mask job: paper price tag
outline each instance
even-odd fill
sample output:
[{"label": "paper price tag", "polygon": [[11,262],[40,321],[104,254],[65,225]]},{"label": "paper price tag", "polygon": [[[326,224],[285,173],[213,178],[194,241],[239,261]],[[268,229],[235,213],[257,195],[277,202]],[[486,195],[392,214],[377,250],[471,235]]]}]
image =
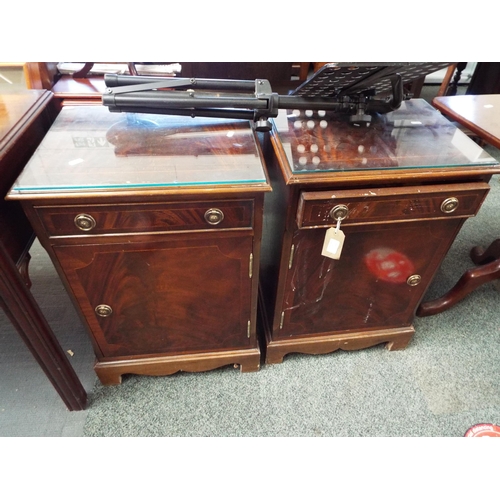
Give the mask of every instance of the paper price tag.
[{"label": "paper price tag", "polygon": [[335,260],[339,260],[344,242],[345,236],[342,230],[334,228],[329,228],[326,232],[323,246],[321,254],[324,256]]}]

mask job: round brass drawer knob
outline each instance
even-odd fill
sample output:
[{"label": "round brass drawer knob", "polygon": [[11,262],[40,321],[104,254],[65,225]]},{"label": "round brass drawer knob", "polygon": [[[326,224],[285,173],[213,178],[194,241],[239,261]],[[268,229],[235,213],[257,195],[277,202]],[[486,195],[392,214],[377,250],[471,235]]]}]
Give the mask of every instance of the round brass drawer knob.
[{"label": "round brass drawer knob", "polygon": [[224,218],[224,214],[221,210],[214,208],[210,208],[212,209],[207,210],[204,215],[205,219],[209,224],[214,225],[221,223]]},{"label": "round brass drawer knob", "polygon": [[333,208],[332,209],[329,214],[332,219],[336,221],[343,220],[347,217],[348,213],[348,207],[345,205],[338,205]]},{"label": "round brass drawer knob", "polygon": [[407,284],[410,286],[416,286],[421,283],[422,278],[421,277],[421,276],[416,274],[411,276],[407,279]]},{"label": "round brass drawer knob", "polygon": [[441,211],[446,214],[452,213],[458,208],[459,202],[457,198],[453,197],[451,198],[445,199],[441,205]]},{"label": "round brass drawer knob", "polygon": [[93,229],[96,225],[96,223],[95,219],[91,216],[87,214],[80,214],[75,217],[74,222],[77,228],[78,227],[80,230],[85,231],[89,231]]},{"label": "round brass drawer knob", "polygon": [[96,315],[103,317],[107,317],[111,315],[112,313],[113,312],[111,307],[107,305],[103,304],[99,305],[95,308]]}]

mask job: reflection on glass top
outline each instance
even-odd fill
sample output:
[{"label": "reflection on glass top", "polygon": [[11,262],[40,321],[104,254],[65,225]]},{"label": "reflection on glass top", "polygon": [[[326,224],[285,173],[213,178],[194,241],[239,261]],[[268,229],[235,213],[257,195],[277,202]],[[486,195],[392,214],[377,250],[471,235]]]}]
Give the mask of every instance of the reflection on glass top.
[{"label": "reflection on glass top", "polygon": [[462,166],[480,166],[496,164],[494,159],[424,100],[420,99],[404,101],[399,109],[385,115],[373,116],[370,127],[357,127],[349,122],[349,117],[340,113],[330,112],[298,110],[283,111],[274,121],[277,130],[293,174],[324,172]]},{"label": "reflection on glass top", "polygon": [[12,192],[44,192],[57,190],[99,189],[242,184],[265,183],[266,178],[251,126],[247,121],[226,119],[179,117],[145,114],[111,113],[105,106],[76,106],[63,108],[50,130],[12,188]]}]

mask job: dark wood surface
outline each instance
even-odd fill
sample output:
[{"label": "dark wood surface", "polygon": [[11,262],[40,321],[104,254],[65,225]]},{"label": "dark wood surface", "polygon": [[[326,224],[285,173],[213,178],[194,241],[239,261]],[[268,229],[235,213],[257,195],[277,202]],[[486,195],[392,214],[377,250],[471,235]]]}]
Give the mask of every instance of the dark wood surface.
[{"label": "dark wood surface", "polygon": [[180,76],[185,77],[221,79],[253,80],[258,79],[268,79],[274,92],[285,93],[296,88],[307,78],[310,65],[310,63],[272,62],[247,62],[243,63],[231,62],[181,62],[182,70]]},{"label": "dark wood surface", "polygon": [[478,62],[476,66],[467,90],[467,94],[479,95],[480,94],[500,94],[500,62]]},{"label": "dark wood surface", "polygon": [[[495,147],[500,148],[500,95],[496,94],[486,95],[473,95],[438,97],[433,100],[433,105],[444,114],[472,131],[476,136]],[[417,316],[428,316],[440,313],[449,309],[476,289],[484,284],[500,278],[500,239],[493,241],[487,249],[480,247],[471,248],[471,259],[477,266],[466,271],[449,291],[441,297],[421,304],[417,312]]]},{"label": "dark wood surface", "polygon": [[[266,201],[276,214],[265,227],[261,279],[261,317],[266,336],[266,363],[278,363],[289,353],[321,354],[341,349],[347,350],[360,349],[383,343],[391,350],[405,348],[414,333],[413,322],[417,308],[465,220],[477,213],[489,190],[488,181],[500,168],[493,158],[483,164],[471,162],[456,144],[477,147],[474,143],[429,106],[412,102],[394,116],[382,117],[371,130],[350,128],[341,116],[294,116],[287,112],[288,125],[278,122],[268,139],[263,141],[273,192]],[[338,205],[346,206],[349,215],[339,224],[345,235],[344,247],[338,261],[321,255],[327,229],[337,227],[331,211]]]},{"label": "dark wood surface", "polygon": [[[152,116],[145,121],[132,120],[128,126],[126,116],[111,113],[104,107],[100,109],[82,106],[77,109],[64,108],[46,137],[46,143],[59,145],[51,150],[43,142],[8,197],[20,200],[41,242],[51,257],[90,334],[97,360],[95,370],[103,384],[119,384],[124,374],[168,375],[177,371],[203,371],[230,364],[239,366],[242,372],[259,370],[261,357],[256,327],[260,252],[264,195],[269,189],[259,144],[248,122],[223,121],[216,126],[204,122]],[[75,157],[83,161],[82,171],[64,170],[65,162]],[[92,130],[93,142],[66,141],[68,137],[82,136]],[[193,147],[178,147],[178,141],[184,142],[193,135]],[[63,183],[74,182],[70,189],[59,187]],[[134,184],[127,188],[126,180],[134,178]],[[90,225],[78,226],[77,222],[83,219]],[[36,184],[37,177],[43,179],[44,184]],[[96,182],[95,171],[102,175]],[[127,151],[117,145],[130,146]],[[102,146],[93,147],[98,140]]]},{"label": "dark wood surface", "polygon": [[50,92],[34,90],[0,95],[0,304],[69,410],[81,410],[86,407],[87,395],[76,374],[29,290],[29,280],[27,272],[29,257],[28,251],[34,236],[33,231],[18,202],[13,201],[5,202],[4,197],[49,128],[54,118],[53,111],[50,107],[52,96]]}]

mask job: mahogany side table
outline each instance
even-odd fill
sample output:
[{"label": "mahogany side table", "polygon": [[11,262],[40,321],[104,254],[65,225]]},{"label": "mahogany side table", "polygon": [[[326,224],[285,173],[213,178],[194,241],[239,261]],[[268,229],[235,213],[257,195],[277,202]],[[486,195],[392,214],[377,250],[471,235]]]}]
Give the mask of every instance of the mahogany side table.
[{"label": "mahogany side table", "polygon": [[111,113],[105,106],[64,106],[40,145],[9,192],[8,199],[20,201],[41,243],[51,258],[90,335],[96,356],[95,371],[104,385],[121,383],[123,374],[168,375],[181,371],[200,372],[231,364],[240,367],[242,372],[258,371],[261,357],[256,328],[259,268],[264,196],[270,189],[257,136],[248,121]]},{"label": "mahogany side table", "polygon": [[[481,139],[495,147],[500,148],[500,95],[469,95],[437,97],[433,100],[434,107],[453,120],[459,123],[470,130]],[[495,239],[486,250],[479,246],[473,247],[470,253],[471,259],[477,266],[466,271],[451,290],[441,297],[421,304],[417,312],[417,316],[430,316],[444,311],[452,307],[481,285],[500,278],[500,239]]]},{"label": "mahogany side table", "polygon": [[265,146],[266,162],[273,190],[264,209],[275,217],[269,218],[264,237],[261,283],[261,312],[267,340],[266,363],[280,363],[288,353],[321,354],[335,351],[361,349],[383,343],[391,350],[404,348],[412,338],[415,312],[465,220],[477,213],[488,192],[491,175],[500,173],[499,163],[423,99],[410,99],[394,112],[375,117],[370,127],[355,127],[340,113],[291,110],[278,116]]},{"label": "mahogany side table", "polygon": [[51,111],[52,93],[44,90],[28,90],[24,92],[8,93],[0,94],[0,305],[66,405],[69,410],[81,410],[86,407],[87,395],[83,387],[29,289],[30,285],[27,270],[29,255],[28,251],[34,238],[34,233],[18,202],[5,202],[4,198],[8,190],[25,165],[48,130],[54,118]]}]

